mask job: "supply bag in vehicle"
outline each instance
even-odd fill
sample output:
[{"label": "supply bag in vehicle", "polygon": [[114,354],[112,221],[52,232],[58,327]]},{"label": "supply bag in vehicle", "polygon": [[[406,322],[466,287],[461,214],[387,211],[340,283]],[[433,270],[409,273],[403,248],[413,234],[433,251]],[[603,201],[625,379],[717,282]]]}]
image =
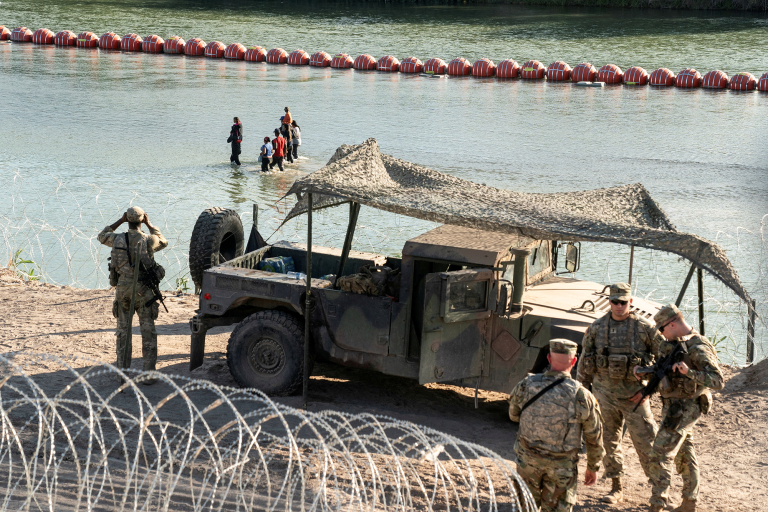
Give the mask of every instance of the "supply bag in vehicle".
[{"label": "supply bag in vehicle", "polygon": [[394,278],[399,275],[399,269],[394,270],[385,266],[365,265],[360,268],[357,274],[339,277],[338,286],[340,290],[344,291],[375,296],[388,295],[395,297],[399,294],[399,278]]},{"label": "supply bag in vehicle", "polygon": [[284,274],[295,271],[295,266],[293,258],[288,256],[277,256],[275,257],[265,258],[258,263],[257,269],[262,271],[280,273]]}]

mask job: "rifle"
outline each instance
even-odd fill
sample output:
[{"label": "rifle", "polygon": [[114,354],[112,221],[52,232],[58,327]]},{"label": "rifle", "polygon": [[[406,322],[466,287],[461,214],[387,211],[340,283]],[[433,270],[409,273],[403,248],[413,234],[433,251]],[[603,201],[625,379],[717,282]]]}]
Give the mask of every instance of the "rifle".
[{"label": "rifle", "polygon": [[638,402],[633,411],[636,411],[639,406],[645,398],[653,394],[663,379],[672,373],[672,367],[677,363],[683,360],[684,355],[688,353],[687,348],[684,343],[678,342],[669,354],[659,359],[653,366],[642,368],[637,370],[637,374],[650,374],[651,376],[646,386],[640,392],[643,398]]},{"label": "rifle", "polygon": [[140,262],[140,266],[139,281],[145,286],[153,292],[153,297],[145,303],[145,307],[149,307],[158,301],[162,304],[166,312],[169,312],[164,302],[164,297],[159,288],[160,283],[165,274],[163,267],[156,263],[149,268],[142,268],[145,266]]}]

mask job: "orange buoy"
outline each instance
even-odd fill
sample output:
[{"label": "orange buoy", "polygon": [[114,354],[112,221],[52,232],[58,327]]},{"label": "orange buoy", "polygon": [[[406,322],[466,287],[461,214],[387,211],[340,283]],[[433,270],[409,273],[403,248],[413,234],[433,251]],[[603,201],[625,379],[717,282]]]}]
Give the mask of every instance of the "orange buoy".
[{"label": "orange buoy", "polygon": [[243,59],[250,62],[266,62],[267,52],[263,47],[257,46],[253,46],[248,48]]},{"label": "orange buoy", "polygon": [[361,54],[355,58],[353,64],[353,68],[357,70],[376,70],[377,62],[371,55],[367,54]]},{"label": "orange buoy", "polygon": [[523,64],[521,71],[521,78],[526,79],[540,79],[544,78],[546,69],[540,61],[534,60],[529,60]]},{"label": "orange buoy", "polygon": [[515,78],[519,77],[520,71],[520,66],[515,60],[511,59],[505,59],[500,61],[496,69],[496,76],[499,78]]},{"label": "orange buoy", "polygon": [[658,68],[651,73],[649,77],[649,84],[653,86],[673,86],[675,83],[676,77],[674,73],[667,68]]},{"label": "orange buoy", "polygon": [[387,55],[382,57],[378,60],[376,69],[380,71],[389,72],[395,72],[399,71],[400,67],[400,62],[395,56]]},{"label": "orange buoy", "polygon": [[733,75],[729,83],[729,87],[731,90],[744,91],[754,90],[756,86],[757,82],[755,76],[750,73],[746,72],[741,72]]},{"label": "orange buoy", "polygon": [[10,40],[17,42],[31,42],[33,34],[31,30],[26,27],[16,27],[11,33]]},{"label": "orange buoy", "polygon": [[423,70],[423,63],[418,58],[414,57],[408,57],[400,62],[400,73],[421,73]]},{"label": "orange buoy", "polygon": [[0,40],[9,40],[11,35],[11,32],[7,27],[0,25]]},{"label": "orange buoy", "polygon": [[625,85],[634,85],[645,86],[648,82],[648,78],[649,76],[647,72],[644,68],[637,66],[633,66],[626,70],[624,74],[623,80]]},{"label": "orange buoy", "polygon": [[193,38],[185,42],[184,49],[184,54],[190,56],[200,56],[204,55],[205,48],[206,46],[206,42],[200,38]]},{"label": "orange buoy", "polygon": [[224,54],[224,59],[240,60],[244,60],[246,50],[245,46],[239,43],[232,43],[226,47]]},{"label": "orange buoy", "polygon": [[83,32],[77,35],[77,48],[98,48],[98,37],[94,33],[90,32]]},{"label": "orange buoy", "polygon": [[586,62],[578,64],[571,72],[571,77],[573,82],[594,82],[597,75],[597,71],[595,67],[591,63]]},{"label": "orange buoy", "polygon": [[487,58],[481,58],[474,62],[472,66],[472,75],[478,77],[493,77],[496,73],[496,67],[495,63],[491,60]]},{"label": "orange buoy", "polygon": [[32,42],[36,44],[52,44],[54,40],[55,35],[52,31],[46,28],[42,28],[35,31],[33,35]]},{"label": "orange buoy", "polygon": [[163,53],[165,43],[164,39],[159,36],[153,34],[148,36],[143,40],[142,45],[142,51],[146,53]]},{"label": "orange buoy", "polygon": [[211,41],[206,45],[204,53],[204,57],[215,58],[223,58],[226,48],[222,42],[218,41]]},{"label": "orange buoy", "polygon": [[65,30],[61,31],[55,35],[54,44],[58,46],[77,46],[77,36],[73,31]]},{"label": "orange buoy", "polygon": [[692,68],[688,68],[681,71],[677,76],[675,80],[675,85],[680,88],[696,88],[701,86],[702,78],[700,73],[696,70]]},{"label": "orange buoy", "polygon": [[266,62],[272,64],[283,64],[287,63],[287,52],[281,48],[272,48],[267,54]]},{"label": "orange buoy", "polygon": [[702,81],[702,87],[706,88],[715,89],[724,89],[728,87],[728,83],[729,79],[728,75],[724,72],[720,70],[714,70],[708,72],[703,76]]},{"label": "orange buoy", "polygon": [[607,84],[618,84],[622,83],[624,75],[620,67],[614,64],[606,64],[599,69],[597,75],[597,81],[601,82],[605,82]]},{"label": "orange buoy", "polygon": [[442,59],[436,58],[431,58],[424,63],[422,70],[424,73],[431,74],[445,74],[447,69],[447,65]]},{"label": "orange buoy", "polygon": [[354,63],[352,58],[348,55],[344,53],[341,53],[334,56],[331,61],[330,67],[338,69],[345,69],[352,68]]},{"label": "orange buoy", "polygon": [[138,34],[134,33],[130,33],[123,36],[121,42],[121,49],[124,51],[138,52],[142,51],[143,39]]},{"label": "orange buoy", "polygon": [[566,62],[562,61],[557,61],[550,64],[547,69],[546,72],[547,79],[553,81],[566,81],[570,79],[572,71],[572,69]]},{"label": "orange buoy", "polygon": [[448,65],[447,72],[449,75],[456,76],[469,76],[472,72],[472,66],[466,59],[462,57],[458,57],[451,60]]},{"label": "orange buoy", "polygon": [[183,54],[186,43],[184,39],[178,36],[173,36],[165,41],[164,49],[164,53],[169,54]]},{"label": "orange buoy", "polygon": [[329,54],[323,51],[318,51],[311,56],[309,63],[310,66],[317,67],[327,67],[331,65],[331,58]]},{"label": "orange buoy", "polygon": [[768,72],[762,75],[759,80],[757,85],[757,89],[762,92],[768,92]]},{"label": "orange buoy", "polygon": [[308,65],[310,58],[308,53],[302,49],[297,49],[290,53],[288,57],[288,64],[293,65]]},{"label": "orange buoy", "polygon": [[98,47],[101,49],[108,50],[119,50],[121,47],[121,37],[113,32],[108,32],[99,37]]}]

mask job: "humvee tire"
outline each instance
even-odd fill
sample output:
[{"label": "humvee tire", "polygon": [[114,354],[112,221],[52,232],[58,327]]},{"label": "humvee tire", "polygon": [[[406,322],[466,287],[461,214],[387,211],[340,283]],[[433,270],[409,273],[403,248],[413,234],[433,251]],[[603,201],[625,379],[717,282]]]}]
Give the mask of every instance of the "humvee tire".
[{"label": "humvee tire", "polygon": [[303,383],[304,363],[304,342],[303,325],[299,318],[286,312],[277,310],[262,310],[247,317],[237,325],[231,334],[227,348],[227,362],[231,373],[236,382],[243,387],[252,387],[274,396],[288,396],[300,389]]},{"label": "humvee tire", "polygon": [[197,288],[202,287],[203,272],[208,269],[224,262],[243,255],[245,243],[242,222],[236,211],[218,207],[205,209],[198,217],[191,236],[189,251],[189,267],[192,280]]}]

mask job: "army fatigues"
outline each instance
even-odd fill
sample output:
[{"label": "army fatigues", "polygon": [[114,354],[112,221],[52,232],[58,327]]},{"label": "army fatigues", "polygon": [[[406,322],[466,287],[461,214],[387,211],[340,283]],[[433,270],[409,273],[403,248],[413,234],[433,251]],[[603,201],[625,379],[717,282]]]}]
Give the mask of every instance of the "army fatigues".
[{"label": "army fatigues", "polygon": [[623,426],[625,422],[644,472],[648,475],[649,456],[657,428],[648,401],[633,412],[635,405],[630,400],[644,385],[634,377],[633,370],[634,366],[648,366],[652,363],[659,344],[663,338],[649,322],[633,313],[624,321],[615,321],[609,313],[593,323],[587,330],[582,342],[582,354],[578,364],[578,379],[586,386],[592,383],[592,391],[599,402],[603,420],[605,456],[605,478],[621,478],[624,473],[621,443]]},{"label": "army fatigues", "polygon": [[[122,368],[130,368],[132,347],[127,347],[129,330],[133,322],[129,316],[133,282],[134,270],[128,263],[128,254],[125,250],[125,233],[114,233],[111,227],[107,225],[98,236],[98,240],[103,244],[113,248],[112,264],[117,270],[119,278],[116,288],[116,295],[113,305],[113,316],[117,319],[116,338],[117,367]],[[158,317],[159,306],[157,302],[148,307],[144,304],[153,297],[152,291],[142,284],[138,282],[136,296],[135,309],[139,318],[142,341],[143,369],[148,370],[155,369],[157,357],[157,332],[153,321]],[[166,247],[168,242],[157,228],[150,228],[149,236],[139,230],[128,229],[128,239],[131,261],[135,263],[137,259],[135,252],[136,245],[141,239],[140,256],[146,265],[154,260],[154,253]]]},{"label": "army fatigues", "polygon": [[718,364],[715,349],[706,338],[694,332],[673,342],[664,340],[660,346],[659,355],[663,357],[672,351],[676,343],[685,343],[688,353],[683,360],[689,368],[687,375],[677,373],[662,380],[659,389],[663,402],[663,419],[651,451],[649,473],[652,484],[651,505],[665,506],[668,500],[671,480],[671,464],[674,459],[677,472],[682,476],[683,482],[682,494],[684,499],[695,502],[698,496],[699,471],[693,445],[692,429],[702,413],[706,414],[711,407],[712,397],[709,389],[720,390],[724,387],[724,380]]}]

